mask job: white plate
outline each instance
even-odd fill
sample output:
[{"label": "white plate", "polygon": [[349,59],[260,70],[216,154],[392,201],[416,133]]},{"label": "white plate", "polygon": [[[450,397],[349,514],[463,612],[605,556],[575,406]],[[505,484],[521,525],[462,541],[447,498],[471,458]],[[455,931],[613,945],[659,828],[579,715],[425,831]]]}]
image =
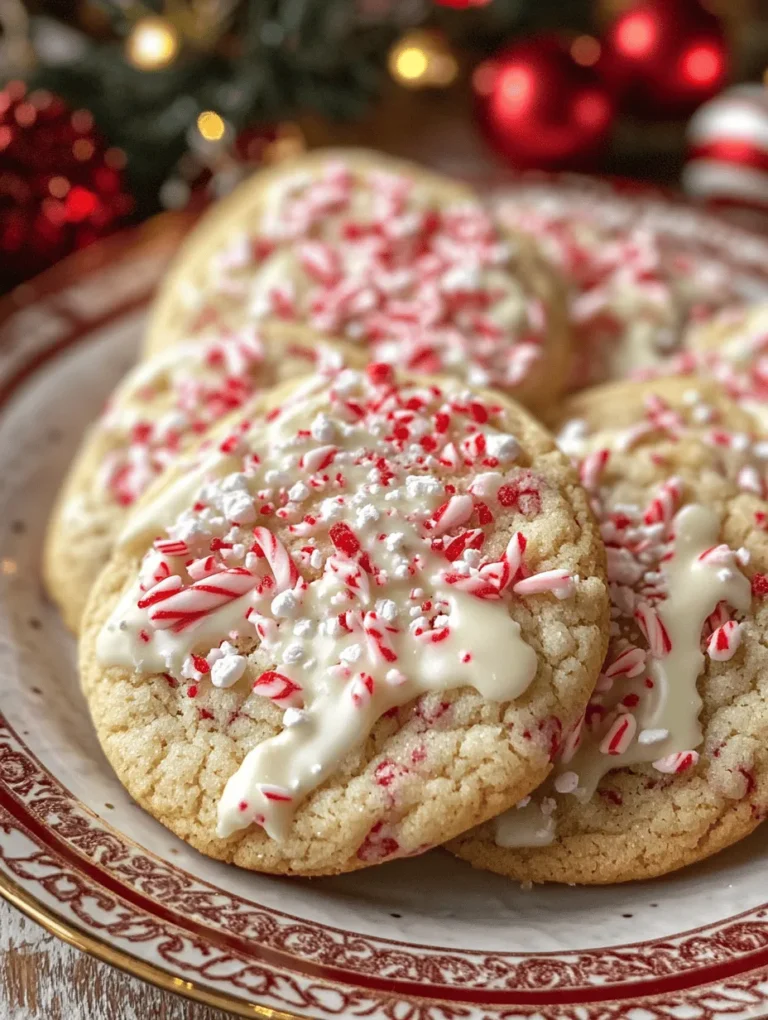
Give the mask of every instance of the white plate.
[{"label": "white plate", "polygon": [[[76,257],[26,288],[0,311],[0,738],[0,893],[71,942],[144,978],[237,1013],[428,1020],[535,1017],[547,1020],[735,1020],[766,1015],[768,1004],[768,828],[707,863],[664,880],[600,889],[545,887],[526,892],[498,877],[477,872],[441,851],[331,880],[299,881],[256,875],[214,863],[188,848],[135,806],[117,782],[98,747],[77,682],[74,643],[43,593],[39,571],[42,537],[52,500],[84,428],[133,357],[152,284],[162,271],[184,221],[171,220],[164,230],[126,235]],[[666,201],[601,192],[599,205],[608,216],[649,217],[676,234],[671,240],[727,263],[749,291],[767,289],[768,241],[686,208],[672,217]],[[578,180],[557,184],[558,201],[593,202],[595,184]],[[554,186],[543,182],[524,185],[532,197]]]}]

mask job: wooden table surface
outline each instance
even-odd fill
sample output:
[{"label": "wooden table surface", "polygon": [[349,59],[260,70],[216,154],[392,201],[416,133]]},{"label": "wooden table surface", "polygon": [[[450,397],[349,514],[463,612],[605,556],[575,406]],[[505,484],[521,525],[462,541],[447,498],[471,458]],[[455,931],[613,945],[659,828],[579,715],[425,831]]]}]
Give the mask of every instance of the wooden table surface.
[{"label": "wooden table surface", "polygon": [[[70,947],[0,900],[0,1020],[225,1020],[225,1014],[147,985]],[[503,170],[482,143],[472,122],[466,91],[424,95],[395,90],[364,125],[352,125],[330,131],[324,124],[310,119],[301,123],[311,144],[363,144],[436,166],[445,172],[470,177]],[[609,162],[614,173],[642,173],[646,166],[612,158]],[[666,168],[675,167],[675,158],[666,162]]]},{"label": "wooden table surface", "polygon": [[189,1001],[146,984],[90,957],[69,946],[0,900],[0,1019],[5,1020],[225,1020],[229,1015]]}]

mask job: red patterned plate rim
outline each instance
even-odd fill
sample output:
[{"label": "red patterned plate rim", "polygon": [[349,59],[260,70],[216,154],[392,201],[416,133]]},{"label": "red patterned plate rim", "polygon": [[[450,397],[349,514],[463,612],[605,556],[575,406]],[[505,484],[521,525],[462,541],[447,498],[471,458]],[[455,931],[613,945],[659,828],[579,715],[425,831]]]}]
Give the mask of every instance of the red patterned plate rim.
[{"label": "red patterned plate rim", "polygon": [[[126,849],[168,869],[183,882],[203,887],[253,910],[255,906],[147,853],[82,806],[38,761],[0,715],[0,829],[6,832],[11,819],[51,855],[101,892],[138,907],[177,935],[179,931],[251,962],[298,981],[290,996],[260,993],[266,1005],[258,1006],[242,995],[244,988],[230,981],[236,992],[222,990],[222,982],[188,981],[93,933],[49,906],[3,872],[0,876],[0,893],[61,937],[133,973],[216,1006],[252,1014],[295,1016],[285,1005],[312,1009],[323,1015],[360,1015],[398,1018],[412,1015],[430,1017],[477,1016],[473,1003],[506,1017],[530,1015],[566,1019],[564,1008],[581,1005],[580,1017],[625,1017],[628,1007],[644,1005],[647,1018],[665,1015],[674,1002],[700,1006],[702,1018],[728,1015],[747,1004],[756,1009],[768,1004],[768,904],[667,938],[589,950],[529,953],[489,953],[371,938],[269,909],[272,918],[371,946],[379,963],[366,973],[357,958],[338,968],[262,944],[254,955],[254,946],[169,909],[89,860],[77,845],[77,826],[63,835],[53,831],[52,819],[41,816],[41,800],[23,801],[4,767],[25,760],[38,775],[36,781],[50,799],[55,790],[57,812],[83,821]],[[72,257],[0,305],[0,326],[19,309],[64,291],[74,276],[137,257],[158,238],[144,228]],[[74,322],[65,341],[46,346],[34,345],[10,361],[10,369],[0,386],[0,409],[16,390],[48,360],[98,327],[141,307],[149,299],[146,292],[133,295],[103,316]],[[382,977],[381,952],[413,958],[415,949],[422,958],[441,959],[442,975],[433,967],[430,981],[407,979],[406,975],[424,973],[401,960],[397,977]],[[313,981],[330,982],[347,996],[343,1014],[309,995]],[[481,959],[497,980],[504,970],[502,985],[467,985],[481,976],[472,958]],[[740,240],[768,245],[765,240],[729,224],[723,227],[741,253]],[[181,235],[190,220],[170,217],[165,237]],[[750,262],[750,267],[768,279],[766,262]],[[594,185],[577,181],[570,186],[592,190]],[[711,1003],[720,1000],[716,1010],[704,1004],[708,995]],[[650,201],[669,206],[669,200],[653,197]],[[456,981],[463,964],[465,979]],[[409,1015],[396,1005],[409,1005]]]}]

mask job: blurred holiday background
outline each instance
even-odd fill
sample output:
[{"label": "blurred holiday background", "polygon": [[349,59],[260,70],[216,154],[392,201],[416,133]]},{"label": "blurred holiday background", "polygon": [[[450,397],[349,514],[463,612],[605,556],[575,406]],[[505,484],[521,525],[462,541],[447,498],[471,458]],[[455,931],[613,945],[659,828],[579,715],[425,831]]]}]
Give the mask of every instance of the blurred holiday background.
[{"label": "blurred holiday background", "polygon": [[9,289],[71,252],[125,225],[166,209],[200,208],[256,168],[320,144],[362,144],[423,161],[450,173],[489,182],[523,171],[585,171],[686,190],[692,198],[759,215],[768,212],[768,0],[0,0],[0,289]]}]

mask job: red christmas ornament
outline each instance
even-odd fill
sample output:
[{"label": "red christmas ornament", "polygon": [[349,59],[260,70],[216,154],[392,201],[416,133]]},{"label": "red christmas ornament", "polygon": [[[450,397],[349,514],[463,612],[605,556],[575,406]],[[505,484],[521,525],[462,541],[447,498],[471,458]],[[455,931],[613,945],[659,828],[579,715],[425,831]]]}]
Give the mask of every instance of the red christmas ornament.
[{"label": "red christmas ornament", "polygon": [[612,99],[593,67],[575,61],[568,42],[555,36],[543,35],[510,46],[494,58],[479,65],[473,76],[481,125],[496,148],[515,166],[543,168],[585,168],[594,163],[609,136],[614,114]]},{"label": "red christmas ornament", "polygon": [[768,213],[768,90],[759,84],[745,84],[730,88],[701,107],[690,121],[687,132],[688,158],[683,173],[683,184],[688,193],[713,205],[739,207]]},{"label": "red christmas ornament", "polygon": [[651,119],[684,117],[722,88],[728,72],[728,53],[722,22],[697,0],[642,0],[632,5],[611,24],[605,36],[600,69],[618,97],[622,107],[638,116]]},{"label": "red christmas ornament", "polygon": [[133,199],[125,191],[122,171],[126,159],[120,150],[107,148],[95,130],[91,114],[84,110],[71,111],[61,99],[43,90],[28,92],[24,84],[13,80],[0,91],[0,281],[9,287],[29,278],[67,254],[112,231],[133,208]]}]

